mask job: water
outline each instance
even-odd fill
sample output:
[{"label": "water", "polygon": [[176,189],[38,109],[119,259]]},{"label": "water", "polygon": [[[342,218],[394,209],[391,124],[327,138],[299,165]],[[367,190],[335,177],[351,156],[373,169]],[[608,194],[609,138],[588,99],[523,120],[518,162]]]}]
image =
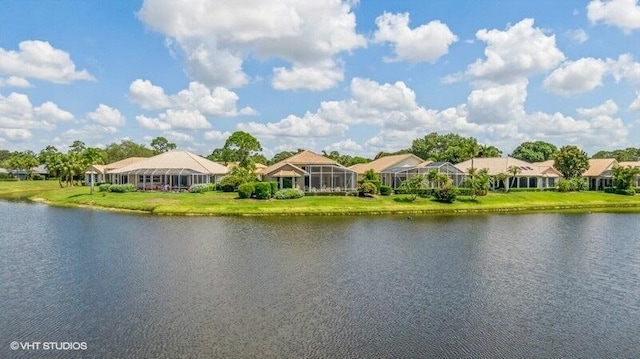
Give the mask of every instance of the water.
[{"label": "water", "polygon": [[[53,208],[42,205],[0,202],[0,358],[60,357],[159,358],[193,357],[232,358],[395,358],[500,357],[627,358],[640,356],[640,214],[553,214],[399,217],[281,218],[180,218],[127,215],[93,211]],[[10,350],[10,342],[86,342],[87,350]]]}]

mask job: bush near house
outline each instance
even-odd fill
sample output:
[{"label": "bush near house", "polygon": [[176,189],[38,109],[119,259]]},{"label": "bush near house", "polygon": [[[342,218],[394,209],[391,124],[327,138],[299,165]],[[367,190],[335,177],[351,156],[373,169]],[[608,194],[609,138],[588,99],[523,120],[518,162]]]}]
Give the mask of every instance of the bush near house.
[{"label": "bush near house", "polygon": [[191,193],[202,193],[212,191],[214,191],[216,187],[217,186],[213,183],[200,183],[198,184],[194,184],[190,187],[188,191]]},{"label": "bush near house", "polygon": [[588,187],[587,181],[582,178],[574,178],[569,180],[563,179],[559,181],[557,187],[557,191],[561,192],[580,191],[586,190]]},{"label": "bush near house", "polygon": [[117,185],[111,185],[109,188],[109,192],[118,193],[134,192],[137,191],[136,187],[132,184],[119,184],[121,185],[115,184]]},{"label": "bush near house", "polygon": [[108,192],[110,190],[111,184],[105,183],[101,184],[98,187],[99,192]]},{"label": "bush near house", "polygon": [[377,193],[377,188],[374,183],[366,181],[365,180],[358,188],[358,192],[360,196],[369,196],[373,195]]},{"label": "bush near house", "polygon": [[459,190],[456,186],[448,185],[443,187],[436,189],[434,193],[434,197],[437,202],[449,203],[453,203],[457,197]]},{"label": "bush near house", "polygon": [[250,198],[253,194],[255,190],[255,187],[253,183],[244,183],[246,184],[241,184],[238,188],[238,195],[240,199],[245,199]]},{"label": "bush near house", "polygon": [[270,181],[272,182],[267,182],[270,184],[271,188],[271,197],[274,197],[276,192],[278,191],[278,182],[274,181]]},{"label": "bush near house", "polygon": [[379,191],[380,189],[380,194],[386,196],[391,194],[392,193],[392,189],[391,186],[381,185]]},{"label": "bush near house", "polygon": [[283,200],[284,199],[294,199],[301,198],[305,195],[303,191],[299,189],[284,189],[276,192],[275,197],[277,199]]},{"label": "bush near house", "polygon": [[257,182],[253,184],[254,186],[254,194],[256,199],[267,199],[271,198],[272,185],[268,182]]}]

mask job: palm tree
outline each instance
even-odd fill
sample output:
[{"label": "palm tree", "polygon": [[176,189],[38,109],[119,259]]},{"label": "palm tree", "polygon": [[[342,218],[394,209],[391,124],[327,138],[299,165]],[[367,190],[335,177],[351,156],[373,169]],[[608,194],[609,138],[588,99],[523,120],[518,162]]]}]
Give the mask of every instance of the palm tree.
[{"label": "palm tree", "polygon": [[514,187],[515,185],[516,176],[522,172],[521,168],[517,166],[509,166],[508,169],[507,168],[509,174],[511,174],[512,180],[510,187]]},{"label": "palm tree", "polygon": [[505,193],[508,192],[509,187],[508,180],[507,182],[509,175],[503,172],[501,173],[500,173],[495,176],[496,186],[499,186],[499,182],[502,182],[504,186]]},{"label": "palm tree", "polygon": [[88,148],[83,151],[82,156],[84,166],[89,165],[91,169],[90,177],[90,194],[93,194],[94,188],[94,183],[93,166],[96,164],[100,164],[104,163],[103,157],[101,155],[100,151],[96,148]]},{"label": "palm tree", "polygon": [[438,171],[437,169],[432,169],[428,172],[426,177],[429,183],[431,188],[435,187],[435,183],[438,177],[439,172]]}]

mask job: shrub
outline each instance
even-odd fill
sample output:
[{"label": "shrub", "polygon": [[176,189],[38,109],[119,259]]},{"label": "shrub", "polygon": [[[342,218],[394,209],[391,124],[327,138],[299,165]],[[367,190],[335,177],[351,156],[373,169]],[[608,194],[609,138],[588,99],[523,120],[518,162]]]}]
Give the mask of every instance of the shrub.
[{"label": "shrub", "polygon": [[255,190],[255,188],[254,184],[250,183],[246,183],[241,185],[238,187],[238,195],[240,199],[245,199],[250,198],[253,194]]},{"label": "shrub", "polygon": [[272,185],[268,182],[258,182],[254,183],[254,193],[256,198],[259,199],[267,199],[271,198],[271,191]]},{"label": "shrub", "polygon": [[116,185],[118,184],[114,185],[109,186],[109,192],[117,193],[134,192],[138,189],[132,184],[124,184]]},{"label": "shrub", "polygon": [[573,185],[573,190],[576,191],[583,191],[588,189],[588,183],[585,179],[581,178],[572,178],[571,181]]},{"label": "shrub", "polygon": [[358,188],[359,195],[362,196],[372,195],[376,193],[377,193],[377,188],[374,183],[365,181]]},{"label": "shrub", "polygon": [[616,189],[612,187],[605,187],[604,190],[605,193],[616,193]]},{"label": "shrub", "polygon": [[434,195],[436,201],[440,202],[449,203],[453,203],[457,197],[458,193],[458,188],[454,186],[450,185],[435,190]]},{"label": "shrub", "polygon": [[271,197],[275,196],[275,194],[278,190],[278,182],[273,181],[269,182],[269,183],[271,187]]},{"label": "shrub", "polygon": [[372,194],[376,194],[380,192],[381,183],[380,180],[374,179],[376,180],[371,180],[365,179],[362,184],[363,185],[367,183],[372,184],[375,186],[375,192],[371,193]]},{"label": "shrub", "polygon": [[298,189],[284,189],[276,192],[275,197],[277,199],[295,199],[304,197],[304,193],[302,190]]},{"label": "shrub", "polygon": [[39,174],[32,174],[32,180],[44,180],[45,178],[45,177]]},{"label": "shrub", "polygon": [[569,192],[573,190],[573,183],[569,180],[568,180],[563,179],[558,182],[557,189],[560,192]]},{"label": "shrub", "polygon": [[223,192],[234,192],[235,190],[235,186],[236,185],[227,183],[228,184],[226,184],[222,183],[218,184],[218,188]]},{"label": "shrub", "polygon": [[617,189],[615,193],[618,194],[625,195],[634,196],[636,192],[635,191],[634,189]]},{"label": "shrub", "polygon": [[188,191],[191,193],[202,193],[211,191],[215,190],[216,186],[214,183],[201,183],[197,184],[193,184],[191,187],[190,186]]},{"label": "shrub", "polygon": [[640,187],[635,187],[635,191],[636,193],[640,193]]},{"label": "shrub", "polygon": [[98,187],[99,192],[108,192],[110,190],[111,184],[105,183],[101,184]]},{"label": "shrub", "polygon": [[392,189],[391,186],[381,185],[380,188],[380,194],[383,195],[390,195],[392,193]]},{"label": "shrub", "polygon": [[[458,195],[465,196],[470,196],[474,195],[475,191],[473,188],[466,188],[462,187],[464,188],[458,188]],[[435,193],[434,194],[435,196]]]}]

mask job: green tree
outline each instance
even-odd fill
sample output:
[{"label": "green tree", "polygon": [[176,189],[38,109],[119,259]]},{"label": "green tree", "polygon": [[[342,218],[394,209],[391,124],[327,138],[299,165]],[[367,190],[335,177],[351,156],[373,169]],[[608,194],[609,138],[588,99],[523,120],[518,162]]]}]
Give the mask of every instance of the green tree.
[{"label": "green tree", "polygon": [[233,162],[238,162],[240,166],[247,168],[251,167],[254,162],[254,158],[259,155],[262,148],[259,141],[249,133],[242,131],[236,131],[228,137],[222,149],[215,149],[208,158],[226,163]]},{"label": "green tree", "polygon": [[635,182],[636,177],[640,174],[640,168],[629,166],[617,166],[612,169],[613,185],[618,190],[627,190],[632,189]]},{"label": "green tree", "polygon": [[558,150],[556,146],[550,143],[542,141],[537,141],[533,142],[527,141],[529,142],[524,142],[514,149],[513,153],[510,156],[524,161],[533,163],[534,162],[542,162],[548,160],[553,159],[554,155]]},{"label": "green tree", "polygon": [[119,143],[112,143],[106,146],[105,151],[105,163],[111,163],[132,157],[150,157],[154,155],[154,151],[150,149],[141,144],[138,144],[130,140],[124,140]]},{"label": "green tree", "polygon": [[2,163],[9,159],[11,157],[12,153],[11,151],[7,150],[0,150],[0,163]]},{"label": "green tree", "polygon": [[636,161],[640,160],[640,148],[629,147],[625,149],[618,149],[611,151],[600,151],[594,154],[592,158],[615,158],[618,162],[631,161]]},{"label": "green tree", "polygon": [[502,151],[496,147],[491,145],[480,145],[477,152],[476,156],[482,158],[501,157],[502,155]]},{"label": "green tree", "polygon": [[[104,164],[104,155],[103,151],[97,148],[86,148],[82,154],[82,160],[84,168],[88,167],[92,167],[96,164]],[[90,194],[93,194],[94,189],[94,185],[93,176],[91,176],[90,181]]]},{"label": "green tree", "polygon": [[288,158],[294,155],[303,151],[303,149],[299,149],[295,152],[291,151],[283,151],[276,153],[268,163],[270,165],[274,164]]},{"label": "green tree", "polygon": [[580,177],[589,167],[589,161],[586,152],[585,152],[576,146],[572,145],[566,145],[559,149],[554,158],[554,167],[562,174],[564,178],[569,180],[571,179]]},{"label": "green tree", "polygon": [[519,174],[523,171],[522,170],[520,167],[516,166],[509,166],[507,170],[508,173],[512,179],[510,184],[509,187],[515,187],[515,185],[517,178],[516,178],[518,174]]},{"label": "green tree", "polygon": [[480,170],[474,168],[469,168],[467,172],[467,178],[465,181],[463,186],[469,189],[470,195],[472,200],[476,200],[477,196],[482,196],[487,194],[491,183],[490,177],[488,174],[488,169],[484,168]]},{"label": "green tree", "polygon": [[426,189],[425,178],[423,175],[416,175],[411,177],[403,182],[399,188],[404,191],[404,193],[408,194],[411,201],[415,201],[421,192]]},{"label": "green tree", "polygon": [[415,139],[412,143],[410,150],[411,153],[423,159],[429,159],[433,161],[447,161],[453,163],[459,163],[470,159],[477,156],[481,149],[475,138],[469,137],[463,137],[457,134],[451,134],[441,135],[437,133],[431,133],[420,139]]},{"label": "green tree", "polygon": [[32,168],[38,166],[39,162],[37,157],[33,151],[28,150],[21,152],[14,152],[10,158],[6,162],[9,168],[20,171],[21,170],[25,172],[25,179],[31,178]]},{"label": "green tree", "polygon": [[176,149],[176,144],[171,142],[164,137],[161,136],[153,138],[150,144],[153,149],[154,154],[158,154],[166,152],[172,150]]}]

